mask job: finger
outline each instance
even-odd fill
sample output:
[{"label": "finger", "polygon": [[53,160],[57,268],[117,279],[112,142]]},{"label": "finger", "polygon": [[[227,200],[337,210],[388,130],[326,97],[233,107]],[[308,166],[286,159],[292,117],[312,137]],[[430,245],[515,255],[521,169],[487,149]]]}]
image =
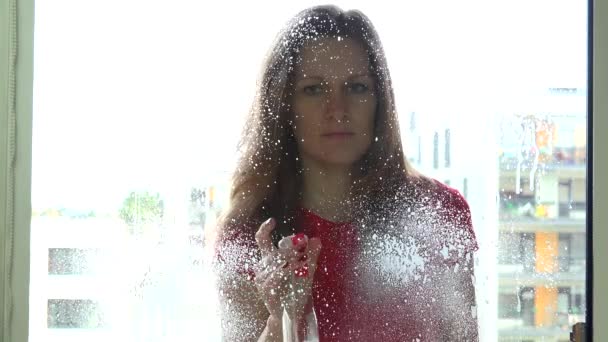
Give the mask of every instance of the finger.
[{"label": "finger", "polygon": [[278,242],[278,246],[279,250],[287,250],[292,248],[291,236],[285,236]]},{"label": "finger", "polygon": [[259,284],[264,284],[270,280],[274,280],[286,278],[287,273],[289,272],[288,268],[283,265],[274,262],[274,263],[267,265],[261,269],[256,275],[255,281]]},{"label": "finger", "polygon": [[279,249],[293,249],[299,251],[304,251],[306,247],[308,241],[308,237],[303,233],[298,233],[298,234],[287,236],[281,239],[278,244]]},{"label": "finger", "polygon": [[308,266],[308,262],[304,261],[299,261],[289,265],[288,268],[290,270],[295,270],[303,267]]},{"label": "finger", "polygon": [[287,285],[283,279],[284,278],[271,277],[258,284],[258,291],[263,297],[264,301],[271,302],[275,299],[279,299],[284,296],[287,291]]},{"label": "finger", "polygon": [[273,260],[270,254],[266,256],[262,257],[262,259],[256,264],[254,268],[254,272],[256,276],[256,279],[259,279],[264,278],[271,268],[273,264]]},{"label": "finger", "polygon": [[261,285],[264,292],[272,292],[273,289],[275,293],[284,291],[287,287],[289,281],[288,272],[290,272],[286,269],[278,269],[274,271],[268,273],[267,278],[262,281]]},{"label": "finger", "polygon": [[262,258],[255,268],[254,271],[257,277],[261,279],[266,277],[272,272],[278,269],[287,267],[289,263],[288,262],[288,258],[279,254],[275,252]]},{"label": "finger", "polygon": [[270,254],[275,248],[272,243],[271,232],[275,227],[276,221],[272,218],[270,218],[263,223],[262,223],[258,231],[256,232],[255,237],[257,244],[260,249],[263,256]]},{"label": "finger", "polygon": [[320,238],[311,238],[308,242],[308,247],[306,251],[307,259],[308,264],[309,262],[310,270],[309,274],[314,274],[318,263],[318,258],[320,254],[322,246]]},{"label": "finger", "polygon": [[289,271],[290,269],[292,275],[299,278],[304,278],[308,277],[310,267],[308,262],[304,261],[300,262],[297,262],[291,265],[290,264]]},{"label": "finger", "polygon": [[304,252],[300,252],[292,249],[278,249],[275,254],[277,258],[280,258],[287,261],[288,263],[292,263],[298,261],[305,254]]},{"label": "finger", "polygon": [[292,237],[292,243],[295,249],[299,251],[303,251],[306,249],[308,241],[308,236],[303,233],[299,233],[293,236]]}]

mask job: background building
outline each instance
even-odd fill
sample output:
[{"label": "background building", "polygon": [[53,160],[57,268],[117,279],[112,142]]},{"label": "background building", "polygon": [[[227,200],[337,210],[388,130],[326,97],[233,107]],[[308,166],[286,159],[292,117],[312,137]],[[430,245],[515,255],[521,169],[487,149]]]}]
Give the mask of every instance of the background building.
[{"label": "background building", "polygon": [[[215,315],[208,274],[203,264],[203,224],[208,211],[212,214],[214,193],[213,188],[203,188],[203,191],[191,191],[192,196],[180,198],[183,205],[176,205],[170,196],[163,196],[165,213],[160,221],[146,218],[144,205],[149,204],[142,200],[133,207],[138,224],[130,224],[116,214],[99,217],[92,213],[82,213],[66,210],[50,210],[34,213],[31,223],[32,235],[30,306],[47,310],[31,310],[29,339],[33,342],[110,341],[180,341],[217,340],[219,332],[213,323]],[[186,219],[176,220],[176,213],[181,207],[190,211],[189,224],[180,224]],[[210,325],[201,330],[201,321]]]},{"label": "background building", "polygon": [[[586,186],[586,90],[576,88],[550,88],[528,93],[498,112],[493,108],[474,108],[464,116],[459,107],[447,108],[420,107],[410,113],[409,122],[401,122],[408,158],[422,172],[459,190],[469,202],[480,249],[476,259],[477,293],[481,340],[518,341],[569,341],[570,326],[585,319],[585,276],[586,236],[585,232]],[[480,131],[479,127],[496,127],[496,131]],[[489,125],[490,117],[500,119]]]},{"label": "background building", "polygon": [[585,320],[586,231],[585,227],[586,197],[586,95],[585,89],[569,88],[552,88],[540,97],[538,107],[520,111],[511,118],[512,126],[504,121],[499,160],[500,171],[499,244],[498,266],[499,278],[499,335],[501,341],[547,341],[549,336],[555,341],[568,341],[572,324]]}]

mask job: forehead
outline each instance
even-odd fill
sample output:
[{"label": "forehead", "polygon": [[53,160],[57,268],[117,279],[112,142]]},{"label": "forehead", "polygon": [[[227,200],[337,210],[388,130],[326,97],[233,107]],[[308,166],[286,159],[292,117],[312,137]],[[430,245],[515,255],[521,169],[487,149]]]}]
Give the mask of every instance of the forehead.
[{"label": "forehead", "polygon": [[309,41],[305,43],[301,51],[299,62],[296,66],[296,78],[313,77],[331,78],[334,77],[348,77],[354,75],[361,75],[369,73],[370,66],[368,54],[362,45],[352,38],[332,37],[327,37]]}]

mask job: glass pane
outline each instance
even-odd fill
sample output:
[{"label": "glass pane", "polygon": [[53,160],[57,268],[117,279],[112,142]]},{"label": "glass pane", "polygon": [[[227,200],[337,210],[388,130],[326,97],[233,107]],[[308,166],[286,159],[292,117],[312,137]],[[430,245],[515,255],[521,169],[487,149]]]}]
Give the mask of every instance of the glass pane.
[{"label": "glass pane", "polygon": [[88,300],[56,299],[49,299],[48,304],[48,329],[55,329],[67,328],[72,329],[87,329],[98,328],[104,325],[101,316],[102,310],[98,307],[98,303]]},{"label": "glass pane", "polygon": [[[269,1],[264,6],[251,2],[217,2],[212,4],[182,0],[164,3],[135,0],[63,0],[36,2],[30,330],[30,341],[219,341],[222,334],[221,313],[242,304],[228,290],[233,288],[261,299],[256,288],[222,283],[224,277],[259,275],[259,249],[254,239],[225,255],[214,249],[235,203],[259,202],[254,209],[271,216],[292,205],[327,223],[360,223],[347,225],[320,248],[340,263],[358,247],[350,281],[329,277],[332,293],[342,293],[342,300],[318,295],[313,308],[322,319],[324,310],[334,310],[330,320],[317,322],[321,335],[341,334],[355,317],[367,319],[347,338],[365,341],[364,335],[389,341],[407,327],[423,340],[440,340],[462,327],[451,316],[474,322],[481,341],[568,341],[570,327],[585,318],[586,108],[587,3],[570,1],[467,1],[442,3],[338,1],[343,9],[359,8],[372,21],[381,43],[365,49],[363,79],[340,78],[337,71],[356,50],[347,35],[319,36],[318,46],[303,36],[301,49],[290,50],[290,58],[268,52],[290,18],[317,1]],[[355,123],[354,112],[368,107],[370,132],[360,154],[344,162],[328,161],[306,149],[311,138],[296,129],[306,115],[287,116],[288,110],[271,112],[269,101],[299,111],[297,96],[319,97],[335,130]],[[440,183],[438,187],[469,204],[474,235],[467,243],[454,243],[459,234],[440,235],[445,227],[467,228],[466,215],[452,215],[445,221],[433,221],[447,201],[436,194],[399,193],[387,185],[401,176],[390,166],[402,153],[407,165]],[[250,114],[266,113],[269,120],[281,120],[281,139],[260,141],[264,149],[237,150],[243,130]],[[344,197],[335,200],[327,193],[347,178],[355,190],[355,178],[370,174],[377,179],[357,195],[361,198],[386,201],[373,213],[354,209]],[[316,59],[302,57],[312,50],[317,57],[328,51],[333,54],[319,84],[298,84],[307,78],[298,67],[323,65]],[[234,191],[232,177],[243,155],[262,162],[245,169],[254,191]],[[455,317],[455,298],[467,291],[452,281],[463,280],[474,285],[475,301],[465,300],[468,312]],[[352,132],[332,132],[338,160],[356,147]],[[394,93],[395,123],[377,135],[379,112],[393,114],[385,102],[391,89]],[[262,83],[265,57],[276,56],[284,73]],[[311,197],[304,189],[311,184],[311,165],[319,165],[326,183]],[[429,254],[451,263],[449,276],[435,280]],[[285,89],[253,107],[263,85],[284,82]],[[260,334],[263,327],[234,316],[233,329]],[[295,215],[282,215],[282,235],[300,232]],[[365,170],[373,145],[380,151],[396,151]],[[419,308],[428,306],[447,315],[426,324]],[[242,273],[227,268],[224,275],[213,265],[226,255]],[[261,155],[285,147],[277,168]],[[382,47],[387,66],[367,58]],[[326,180],[339,164],[346,164],[332,183]],[[474,276],[467,273],[468,254],[473,252]],[[407,292],[417,280],[426,291]],[[249,139],[268,137],[268,129]],[[264,122],[252,120],[253,127],[264,127]],[[409,203],[396,201],[401,194]],[[254,196],[263,193],[266,202]]]}]

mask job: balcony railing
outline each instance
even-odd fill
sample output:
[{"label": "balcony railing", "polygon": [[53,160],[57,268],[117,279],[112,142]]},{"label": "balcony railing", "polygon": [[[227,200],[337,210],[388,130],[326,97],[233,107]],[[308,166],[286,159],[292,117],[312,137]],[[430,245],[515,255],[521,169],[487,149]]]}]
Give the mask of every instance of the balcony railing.
[{"label": "balcony railing", "polygon": [[570,284],[583,284],[585,281],[585,261],[572,259],[569,269],[561,269],[557,267],[554,273],[546,273],[538,272],[532,267],[526,267],[522,264],[498,264],[498,276],[500,283],[504,285],[531,286],[551,284],[553,286],[560,286]]},{"label": "balcony railing", "polygon": [[523,153],[523,160],[513,153],[504,153],[499,158],[500,170],[516,170],[518,167],[522,170],[530,170],[535,167],[541,168],[547,170],[553,170],[563,168],[584,168],[586,165],[586,147],[554,147],[551,151],[541,150],[536,162],[536,153]]},{"label": "balcony railing", "polygon": [[499,220],[503,221],[514,220],[518,221],[525,220],[557,220],[559,221],[563,219],[568,220],[584,220],[586,215],[586,202],[579,202],[552,204],[544,204],[540,205],[534,204],[530,198],[522,198],[520,199],[503,200],[499,208]]}]

